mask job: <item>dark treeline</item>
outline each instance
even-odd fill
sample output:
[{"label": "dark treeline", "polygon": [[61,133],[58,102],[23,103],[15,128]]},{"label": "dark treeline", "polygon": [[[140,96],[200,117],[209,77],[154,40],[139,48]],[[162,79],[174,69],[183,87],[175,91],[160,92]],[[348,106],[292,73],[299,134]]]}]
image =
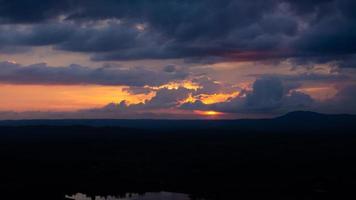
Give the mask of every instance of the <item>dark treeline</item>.
[{"label": "dark treeline", "polygon": [[[300,126],[303,128],[289,130],[276,128],[263,130],[260,126],[253,129],[226,129],[219,127],[171,130],[167,129],[138,129],[114,127],[66,126],[0,126],[0,181],[1,199],[64,199],[64,195],[80,192],[90,195],[121,195],[127,192],[143,192],[166,191],[187,193],[195,197],[216,200],[268,198],[283,199],[342,199],[356,196],[354,192],[356,184],[356,125],[328,120],[328,123],[334,123],[333,128],[313,127]],[[287,122],[282,120],[275,124]]]}]

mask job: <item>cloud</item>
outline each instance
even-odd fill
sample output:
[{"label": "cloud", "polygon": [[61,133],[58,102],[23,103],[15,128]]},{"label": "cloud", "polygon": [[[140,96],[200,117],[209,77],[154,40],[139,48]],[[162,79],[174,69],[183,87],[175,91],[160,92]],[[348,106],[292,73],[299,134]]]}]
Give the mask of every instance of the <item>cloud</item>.
[{"label": "cloud", "polygon": [[[168,59],[183,58],[190,62],[218,62],[226,60],[248,60],[253,61],[260,60],[293,58],[298,63],[314,63],[335,61],[341,67],[354,67],[343,63],[351,55],[355,55],[356,29],[356,18],[353,11],[356,6],[354,0],[314,0],[310,1],[270,0],[258,0],[248,1],[236,0],[210,1],[198,0],[194,1],[182,0],[165,1],[161,0],[152,2],[143,0],[133,1],[102,1],[96,0],[82,1],[73,1],[67,0],[59,2],[50,0],[21,1],[17,0],[2,0],[0,7],[0,22],[7,24],[0,27],[0,49],[9,46],[28,46],[51,45],[55,48],[63,50],[89,53],[94,61],[117,60]],[[139,23],[145,25],[137,29]]]},{"label": "cloud", "polygon": [[160,109],[167,109],[176,108],[180,105],[181,101],[185,100],[189,95],[191,91],[191,90],[184,88],[180,87],[177,89],[171,89],[163,88],[157,91],[156,95],[151,99],[139,104],[127,105],[125,101],[120,102],[118,105],[118,110],[125,111],[139,111],[141,112],[145,110]]},{"label": "cloud", "polygon": [[229,113],[276,113],[286,111],[296,110],[300,109],[307,108],[312,105],[314,101],[311,97],[306,94],[299,92],[291,91],[292,88],[287,88],[283,85],[282,81],[276,78],[260,78],[255,81],[253,85],[252,91],[243,91],[236,97],[224,102],[212,104],[205,104],[200,101],[193,102],[183,104],[181,108],[185,109],[208,110],[212,110]]},{"label": "cloud", "polygon": [[323,102],[319,105],[317,106],[317,110],[322,112],[339,113],[356,113],[356,95],[355,93],[356,89],[356,85],[354,84],[349,84],[339,89],[338,93],[331,99],[329,101]]},{"label": "cloud", "polygon": [[253,91],[252,93],[248,93],[246,97],[246,107],[253,110],[268,110],[272,109],[277,108],[280,106],[283,95],[284,96],[285,92],[281,81],[278,79],[268,78],[270,79],[259,79],[254,82],[253,87]]},{"label": "cloud", "polygon": [[352,54],[354,55],[345,56],[341,59],[337,59],[337,66],[339,66],[343,68],[356,68],[356,54]]},{"label": "cloud", "polygon": [[57,85],[71,85],[86,84],[109,85],[146,86],[144,85],[155,86],[164,84],[172,81],[184,79],[188,76],[188,72],[180,71],[169,73],[162,71],[149,70],[143,67],[135,67],[126,69],[111,65],[106,65],[96,68],[91,68],[73,64],[65,67],[53,67],[43,63],[25,66],[19,64],[8,62],[0,62],[0,82],[4,83],[19,84],[34,84]]},{"label": "cloud", "polygon": [[52,19],[65,12],[65,10],[70,9],[70,1],[68,0],[59,1],[53,0],[0,0],[0,22],[7,23],[31,23],[49,20]]},{"label": "cloud", "polygon": [[312,81],[315,82],[329,82],[327,83],[333,82],[349,80],[351,79],[351,77],[345,74],[337,73],[326,73],[306,72],[302,72],[304,73],[290,74],[270,74],[264,73],[266,74],[254,74],[250,75],[250,76],[258,78],[275,78],[283,81],[294,82]]},{"label": "cloud", "polygon": [[234,85],[218,81],[210,78],[211,77],[205,76],[199,76],[192,79],[192,81],[200,86],[197,90],[192,93],[196,95],[203,94],[208,94],[208,95],[220,93],[231,93],[236,92],[241,90],[242,89]]},{"label": "cloud", "polygon": [[176,71],[176,66],[174,65],[168,65],[164,67],[164,71],[167,72],[171,73]]},{"label": "cloud", "polygon": [[127,92],[131,94],[147,94],[153,91],[152,90],[152,89],[145,87],[133,86],[131,86],[127,88],[123,88],[123,91]]}]

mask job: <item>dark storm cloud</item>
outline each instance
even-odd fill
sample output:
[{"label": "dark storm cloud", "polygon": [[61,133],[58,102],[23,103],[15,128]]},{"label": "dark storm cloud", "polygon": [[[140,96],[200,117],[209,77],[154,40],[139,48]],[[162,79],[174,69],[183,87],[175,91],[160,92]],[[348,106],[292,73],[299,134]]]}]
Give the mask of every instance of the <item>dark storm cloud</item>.
[{"label": "dark storm cloud", "polygon": [[123,25],[113,24],[107,24],[103,27],[98,27],[100,24],[91,25],[90,27],[82,25],[81,26],[68,23],[54,23],[52,24],[37,24],[32,26],[26,25],[21,25],[0,27],[0,45],[5,46],[15,45],[32,46],[54,45],[57,49],[82,52],[100,52],[128,49],[131,47],[148,46],[148,41],[153,39],[148,36],[141,34],[132,27]]},{"label": "dark storm cloud", "polygon": [[345,74],[340,74],[338,73],[332,74],[312,73],[308,72],[310,73],[289,74],[257,74],[251,75],[251,76],[259,78],[276,78],[283,81],[292,82],[302,82],[306,81],[319,82],[317,81],[324,82],[329,82],[327,83],[341,81],[346,81],[351,79],[351,77]]},{"label": "dark storm cloud", "polygon": [[153,86],[164,84],[171,81],[184,79],[188,74],[181,71],[173,73],[169,73],[161,71],[148,70],[143,67],[135,67],[127,69],[123,69],[118,67],[107,65],[97,68],[91,68],[78,65],[72,65],[65,67],[51,67],[43,63],[25,66],[8,62],[0,62],[0,82],[4,83],[19,84],[38,84],[61,85],[93,84],[104,85],[117,85],[140,86],[148,85]]},{"label": "dark storm cloud", "polygon": [[356,54],[353,55],[349,56],[346,57],[346,58],[336,61],[338,62],[338,66],[348,68],[356,68]]},{"label": "dark storm cloud", "polygon": [[149,42],[151,40],[156,40],[150,35],[141,34],[136,30],[134,28],[121,25],[111,25],[104,28],[94,29],[96,28],[80,28],[73,30],[70,38],[62,43],[58,44],[57,48],[64,50],[83,52],[94,52],[98,53],[103,52],[110,52],[120,50],[130,51],[131,48],[138,49],[147,48],[151,45],[156,45]]},{"label": "dark storm cloud", "polygon": [[167,35],[171,35],[182,41],[188,41],[198,37],[209,38],[215,38],[220,35],[224,35],[237,26],[245,26],[253,23],[260,19],[263,14],[271,11],[275,5],[273,0],[238,1],[224,0],[210,0],[206,1],[194,0],[179,0],[167,1],[163,0],[153,1],[104,1],[86,1],[79,6],[81,10],[69,16],[70,19],[94,19],[111,18],[113,17],[141,22],[147,22],[151,26]]},{"label": "dark storm cloud", "polygon": [[301,34],[300,38],[297,39],[295,43],[297,50],[307,53],[317,53],[321,55],[324,54],[330,54],[336,56],[346,54],[352,54],[356,53],[356,48],[353,44],[356,40],[356,19],[352,18],[348,18],[347,16],[340,14],[339,15],[335,14],[324,18],[320,20],[317,24],[313,25],[309,30]]},{"label": "dark storm cloud", "polygon": [[[43,5],[36,9],[34,5],[39,2],[34,2],[26,8],[37,14],[29,13],[31,21],[42,23],[34,26],[34,30],[27,33],[17,31],[12,40],[6,37],[3,41],[16,41],[20,45],[42,45],[51,44],[58,48],[70,51],[92,52],[94,60],[125,60],[155,58],[153,59],[202,57],[218,55],[224,57],[225,53],[239,49],[270,49],[279,45],[279,35],[285,35],[290,36],[296,33],[296,23],[294,19],[281,15],[272,13],[277,4],[274,0],[238,1],[225,0],[221,1],[151,1],[99,1],[91,0],[87,1],[69,1],[56,6],[50,1],[45,1]],[[2,9],[9,12],[0,13],[0,18],[6,19],[11,22],[26,21],[19,12],[24,4],[29,2],[13,1],[4,1]],[[112,25],[102,29],[84,28],[80,25],[90,22],[104,20],[107,19],[118,19],[124,24],[133,26],[138,23],[143,23],[148,26],[144,33],[140,33],[125,25]],[[63,23],[73,23],[78,26],[70,27],[62,25],[62,31],[43,23],[56,23],[48,19],[58,18],[61,14],[67,18]],[[243,42],[251,39],[251,43]],[[12,16],[12,12],[17,13]]]},{"label": "dark storm cloud", "polygon": [[7,48],[15,47],[18,49],[21,47],[44,46],[45,45],[55,45],[65,41],[69,39],[71,35],[75,30],[74,26],[59,24],[39,24],[35,25],[22,25],[4,26],[0,26],[0,47]]},{"label": "dark storm cloud", "polygon": [[300,15],[305,17],[308,16],[308,28],[300,33],[298,37],[290,47],[297,49],[295,50],[299,52],[300,56],[296,61],[300,63],[325,63],[333,61],[337,61],[338,66],[343,67],[354,67],[356,66],[342,64],[356,53],[356,47],[352,44],[356,42],[356,15],[354,11],[356,8],[356,2],[351,0],[330,0],[326,1],[300,1],[292,3],[293,7]]},{"label": "dark storm cloud", "polygon": [[70,1],[66,0],[60,0],[62,1],[54,0],[0,0],[0,23],[32,23],[36,22],[45,21],[57,17],[59,14],[64,13],[70,9],[71,9],[70,5]]},{"label": "dark storm cloud", "polygon": [[[58,49],[90,53],[93,60],[126,60],[183,58],[189,61],[208,62],[231,60],[259,60],[295,58],[295,61],[312,63],[338,61],[339,67],[349,67],[350,65],[342,64],[347,57],[356,53],[356,26],[355,1],[351,0],[253,0],[249,1],[235,0],[174,0],[170,1],[162,0],[153,1],[141,0],[104,1],[94,0],[67,0],[63,1],[41,0],[30,1],[26,0],[0,0],[0,22],[10,25],[14,23],[19,24],[27,23],[33,29],[29,31],[6,29],[0,29],[0,47],[18,45],[36,46],[41,45],[51,45]],[[96,26],[106,20],[117,20],[118,23],[109,23],[105,28]],[[138,24],[142,26],[138,29],[134,27]]]}]

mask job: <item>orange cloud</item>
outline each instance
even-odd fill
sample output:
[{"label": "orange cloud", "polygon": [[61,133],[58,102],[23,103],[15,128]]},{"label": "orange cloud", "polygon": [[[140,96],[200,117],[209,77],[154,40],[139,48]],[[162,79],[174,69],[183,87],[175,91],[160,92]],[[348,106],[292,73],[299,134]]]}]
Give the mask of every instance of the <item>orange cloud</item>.
[{"label": "orange cloud", "polygon": [[194,96],[191,93],[188,98],[180,102],[181,104],[186,103],[193,103],[198,100],[205,104],[212,104],[216,103],[225,102],[232,98],[233,98],[239,95],[241,93],[239,92],[236,92],[232,93],[226,93],[208,94],[201,94]]},{"label": "orange cloud", "polygon": [[198,84],[188,80],[182,80],[184,81],[171,82],[160,86],[154,87],[149,86],[145,86],[145,88],[154,89],[152,90],[157,90],[165,88],[170,89],[177,89],[181,87],[184,88],[192,90],[196,90],[202,87],[198,85]]},{"label": "orange cloud", "polygon": [[230,99],[231,98],[238,96],[241,93],[237,92],[235,92],[230,94],[222,93],[214,94],[210,95],[204,94],[198,96],[199,100],[203,102],[205,104],[212,104],[222,102],[224,102]]}]

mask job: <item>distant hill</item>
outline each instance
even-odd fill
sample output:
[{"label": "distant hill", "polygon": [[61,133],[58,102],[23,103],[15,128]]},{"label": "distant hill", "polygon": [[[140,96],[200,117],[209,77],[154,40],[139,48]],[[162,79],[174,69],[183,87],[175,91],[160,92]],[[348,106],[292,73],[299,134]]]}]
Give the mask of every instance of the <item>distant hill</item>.
[{"label": "distant hill", "polygon": [[279,119],[298,120],[315,120],[326,119],[335,118],[333,119],[340,118],[344,118],[342,119],[351,118],[355,118],[356,116],[356,115],[344,114],[323,114],[315,112],[307,111],[293,111],[295,112],[290,112],[282,116],[275,118],[278,119]]},{"label": "distant hill", "polygon": [[226,120],[159,120],[139,119],[135,120],[129,119],[82,119],[44,120],[8,120],[0,121],[0,126],[81,126],[104,127],[117,127],[141,129],[168,130],[191,129],[205,129],[244,130],[263,131],[268,130],[273,131],[294,129],[295,130],[299,130],[306,129],[310,130],[331,129],[338,129],[342,130],[347,129],[356,129],[356,115],[340,114],[334,115],[324,114],[307,111],[295,111],[282,116],[271,119],[248,119]]},{"label": "distant hill", "polygon": [[277,124],[280,126],[288,126],[299,129],[307,128],[311,129],[330,128],[336,129],[339,128],[342,130],[348,128],[356,128],[356,115],[342,114],[323,114],[314,112],[306,111],[297,111],[295,112],[291,112],[285,115],[276,118],[272,120],[272,124]]}]

